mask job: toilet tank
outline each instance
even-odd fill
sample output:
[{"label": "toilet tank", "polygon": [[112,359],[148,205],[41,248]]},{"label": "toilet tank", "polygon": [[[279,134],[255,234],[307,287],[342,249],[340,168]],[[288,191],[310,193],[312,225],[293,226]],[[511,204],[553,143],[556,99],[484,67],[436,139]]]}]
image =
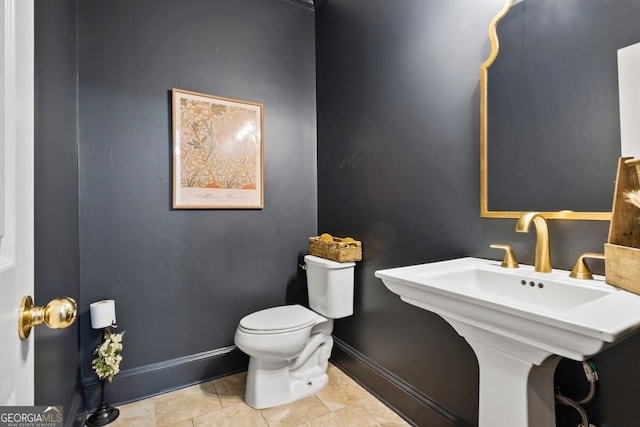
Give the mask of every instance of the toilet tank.
[{"label": "toilet tank", "polygon": [[329,318],[335,319],[353,315],[354,273],[355,263],[351,262],[341,263],[307,254],[305,258],[309,299],[309,307],[316,312]]}]

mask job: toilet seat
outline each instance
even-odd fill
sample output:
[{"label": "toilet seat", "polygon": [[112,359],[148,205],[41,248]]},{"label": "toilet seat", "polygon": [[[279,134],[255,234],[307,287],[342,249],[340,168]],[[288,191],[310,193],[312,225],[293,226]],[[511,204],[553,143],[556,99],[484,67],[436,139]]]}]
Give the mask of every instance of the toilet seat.
[{"label": "toilet seat", "polygon": [[296,331],[311,326],[317,322],[319,316],[314,312],[300,305],[286,305],[261,310],[248,315],[241,319],[239,329],[246,333],[259,335],[266,334],[277,334]]}]

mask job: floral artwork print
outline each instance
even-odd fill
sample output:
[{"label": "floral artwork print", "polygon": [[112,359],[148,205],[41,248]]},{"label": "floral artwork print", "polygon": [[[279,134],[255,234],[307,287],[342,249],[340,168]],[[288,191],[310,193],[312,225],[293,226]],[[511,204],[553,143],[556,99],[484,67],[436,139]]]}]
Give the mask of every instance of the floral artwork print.
[{"label": "floral artwork print", "polygon": [[180,154],[181,168],[180,186],[188,187],[238,189],[256,189],[256,169],[259,149],[257,132],[257,112],[238,107],[215,104],[189,99],[180,99],[180,117],[182,133],[180,143]]},{"label": "floral artwork print", "polygon": [[173,88],[174,152],[174,208],[262,208],[262,105],[250,102],[227,99]]}]

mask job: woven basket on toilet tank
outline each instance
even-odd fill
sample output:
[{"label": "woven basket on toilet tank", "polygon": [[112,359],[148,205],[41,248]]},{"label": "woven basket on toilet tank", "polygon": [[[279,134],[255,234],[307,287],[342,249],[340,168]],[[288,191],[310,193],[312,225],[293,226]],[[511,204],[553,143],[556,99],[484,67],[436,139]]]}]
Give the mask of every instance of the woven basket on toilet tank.
[{"label": "woven basket on toilet tank", "polygon": [[361,242],[356,240],[344,241],[341,238],[333,237],[331,241],[322,239],[318,236],[314,237],[309,237],[309,254],[338,262],[347,262],[362,261],[362,246]]}]

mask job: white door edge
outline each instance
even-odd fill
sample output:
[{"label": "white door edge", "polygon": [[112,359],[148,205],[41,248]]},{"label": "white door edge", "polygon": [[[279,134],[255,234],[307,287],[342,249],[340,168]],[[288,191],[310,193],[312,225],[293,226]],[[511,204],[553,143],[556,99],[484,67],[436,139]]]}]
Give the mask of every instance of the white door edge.
[{"label": "white door edge", "polygon": [[0,405],[34,405],[33,333],[28,340],[20,341],[17,331],[18,309],[23,295],[33,295],[34,268],[33,261],[33,163],[34,117],[34,0],[2,0],[0,26],[2,65],[0,81],[0,150],[3,154],[0,160],[0,213],[0,293],[0,379]]}]

